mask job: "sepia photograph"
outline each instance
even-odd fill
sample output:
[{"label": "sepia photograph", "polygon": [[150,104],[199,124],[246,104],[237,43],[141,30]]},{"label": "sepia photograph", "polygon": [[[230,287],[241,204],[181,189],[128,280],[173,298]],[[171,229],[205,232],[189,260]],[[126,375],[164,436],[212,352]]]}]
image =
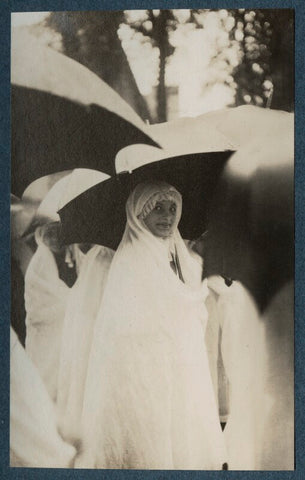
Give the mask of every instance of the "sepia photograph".
[{"label": "sepia photograph", "polygon": [[11,12],[11,121],[11,171],[10,206],[11,264],[9,466],[21,468],[186,471],[295,471],[295,337],[294,333],[295,217],[295,11],[290,8],[242,8],[198,9],[149,9]]}]

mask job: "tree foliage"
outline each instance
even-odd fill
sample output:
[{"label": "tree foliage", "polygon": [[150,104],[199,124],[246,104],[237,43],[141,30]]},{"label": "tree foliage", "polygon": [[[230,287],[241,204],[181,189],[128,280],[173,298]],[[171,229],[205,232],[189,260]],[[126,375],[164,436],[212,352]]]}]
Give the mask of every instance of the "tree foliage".
[{"label": "tree foliage", "polygon": [[247,103],[292,111],[294,103],[294,58],[293,51],[294,29],[294,19],[292,10],[277,9],[251,10],[229,10],[235,21],[235,25],[231,33],[232,38],[239,42],[241,55],[239,64],[232,74],[237,85],[236,100],[237,105]]},{"label": "tree foliage", "polygon": [[[182,24],[191,24],[193,29],[205,29],[205,19],[209,11],[200,9],[180,10],[159,10],[127,11],[64,12],[53,12],[48,20],[48,25],[62,35],[63,50],[68,55],[85,65],[100,76],[124,97],[145,118],[150,118],[144,101],[140,95],[118,36],[118,30],[122,24],[127,25],[142,38],[158,49],[159,55],[157,94],[157,122],[167,121],[167,105],[166,72],[168,61],[175,51],[175,47],[171,41],[172,35]],[[221,44],[215,47],[210,66],[219,74],[211,76],[204,88],[211,88],[213,82],[222,82],[235,92],[235,106],[247,103],[292,111],[294,102],[294,58],[293,54],[294,26],[293,10],[283,9],[258,9],[254,10],[238,9],[222,10],[223,16],[219,24],[229,39],[225,47]],[[230,49],[238,52],[236,65],[232,66],[228,53]]]},{"label": "tree foliage", "polygon": [[117,33],[120,25],[124,20],[124,11],[116,11],[69,12],[54,12],[47,18],[47,26],[60,33],[62,38],[62,49],[64,53],[87,67],[99,76],[120,94],[125,100],[129,102],[140,115],[145,119],[149,119],[149,113],[144,100],[140,94]]},{"label": "tree foliage", "polygon": [[[228,75],[223,81],[236,88],[235,105],[248,103],[260,106],[289,110],[293,110],[294,102],[294,57],[293,53],[294,33],[294,19],[293,10],[285,9],[258,9],[254,10],[238,9],[228,9],[228,14],[233,20],[233,26],[230,30],[230,36],[231,46],[238,46],[239,54],[239,62],[232,72],[227,58],[223,48],[219,47],[212,61],[215,64],[226,63]],[[164,79],[164,75],[167,58],[174,53],[174,49],[170,42],[170,33],[176,29],[181,22],[189,22],[196,28],[205,29],[203,18],[208,11],[200,9],[183,10],[183,20],[181,20],[181,10],[163,10],[159,11],[146,10],[143,16],[130,24],[133,28],[147,37],[160,51],[160,68],[158,89],[159,121],[166,119],[166,103]],[[226,15],[224,15],[223,29],[226,29]]]},{"label": "tree foliage", "polygon": [[176,28],[177,20],[172,10],[147,10],[142,13],[141,17],[134,19],[127,14],[125,18],[127,22],[133,29],[149,39],[154,47],[157,47],[159,51],[159,78],[157,90],[157,119],[159,122],[163,122],[167,120],[167,104],[165,80],[166,61],[169,56],[173,54],[175,48],[170,44],[169,37],[170,32]]}]

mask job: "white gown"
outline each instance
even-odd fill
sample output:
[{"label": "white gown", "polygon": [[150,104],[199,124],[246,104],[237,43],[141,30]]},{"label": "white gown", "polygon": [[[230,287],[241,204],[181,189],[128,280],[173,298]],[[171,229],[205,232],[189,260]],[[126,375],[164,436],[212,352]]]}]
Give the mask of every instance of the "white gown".
[{"label": "white gown", "polygon": [[57,394],[57,380],[59,361],[60,346],[64,316],[70,288],[59,278],[57,265],[54,256],[47,246],[41,242],[32,258],[25,275],[25,294],[26,322],[26,351],[38,370],[52,400],[55,401]]},{"label": "white gown", "polygon": [[11,327],[10,346],[10,467],[17,467],[65,468],[72,467],[76,452],[74,447],[63,441],[57,430],[55,410],[44,385],[35,366],[31,362],[18,340],[17,336]]},{"label": "white gown", "polygon": [[127,225],[123,239],[113,259],[103,299],[95,327],[86,384],[82,422],[83,454],[76,460],[76,467],[85,468],[181,469],[221,470],[227,459],[209,367],[204,337],[207,319],[205,301],[208,291],[206,282],[201,282],[201,267],[190,255],[177,230],[173,238],[180,262],[185,284],[171,270],[168,259],[168,243],[153,236],[143,225],[137,217],[137,199],[132,197],[127,206]]},{"label": "white gown", "polygon": [[105,286],[109,269],[114,253],[111,249],[100,246],[94,246],[84,257],[80,274],[69,295],[62,331],[59,359],[56,407],[60,432],[66,440],[72,442],[80,440],[80,425],[83,402],[85,383],[94,327],[98,310]]},{"label": "white gown", "polygon": [[[293,283],[287,284],[270,301],[268,308],[261,315],[256,306],[255,301],[246,289],[239,283],[235,281],[229,289],[219,277],[210,277],[207,284],[216,292],[217,308],[209,322],[208,349],[212,365],[216,365],[219,352],[217,343],[219,338],[226,377],[224,379],[222,394],[229,387],[220,407],[226,409],[227,423],[224,432],[228,453],[229,470],[294,470],[294,395],[293,374],[294,370],[293,353]],[[216,371],[215,384],[221,385]],[[217,330],[222,333],[217,335]]]}]

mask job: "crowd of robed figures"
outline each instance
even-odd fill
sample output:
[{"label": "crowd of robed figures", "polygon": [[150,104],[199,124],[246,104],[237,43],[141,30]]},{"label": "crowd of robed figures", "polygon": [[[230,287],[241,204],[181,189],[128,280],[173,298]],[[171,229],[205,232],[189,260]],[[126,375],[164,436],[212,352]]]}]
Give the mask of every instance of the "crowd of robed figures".
[{"label": "crowd of robed figures", "polygon": [[[134,185],[125,199],[125,229],[115,250],[101,245],[72,244],[64,248],[58,241],[58,224],[45,225],[35,232],[37,249],[25,271],[25,301],[26,317],[25,352],[13,331],[11,335],[11,466],[98,468],[236,470],[293,469],[293,331],[290,305],[293,297],[293,281],[281,282],[268,305],[262,311],[248,289],[239,281],[225,282],[223,276],[205,275],[205,236],[199,241],[183,240],[179,232],[181,212],[188,216],[185,191],[152,177]],[[235,165],[246,155],[259,160],[263,153],[249,142],[235,157]],[[274,209],[269,208],[268,215],[272,226]],[[100,222],[99,210],[94,208],[96,223]],[[264,155],[272,159],[273,145]],[[26,171],[30,182],[37,173]],[[261,265],[250,263],[254,269],[260,270]],[[251,123],[242,126],[251,132]],[[278,199],[287,198],[278,191]],[[258,212],[257,225],[263,216]],[[266,192],[253,188],[262,196]],[[101,229],[110,227],[101,222]],[[15,178],[24,181],[24,175]]]},{"label": "crowd of robed figures", "polygon": [[[54,223],[38,228],[35,236],[38,246],[25,274],[26,338],[26,352],[22,351],[13,334],[12,369],[15,357],[24,356],[19,376],[12,375],[11,461],[21,466],[104,468],[182,469],[222,469],[226,465],[233,469],[255,469],[264,464],[266,468],[277,468],[283,460],[273,442],[271,415],[273,403],[280,400],[267,392],[270,369],[264,324],[251,296],[239,282],[227,285],[222,277],[211,277],[202,282],[203,258],[197,253],[202,245],[182,241],[177,228],[182,204],[181,198],[175,188],[161,183],[139,185],[127,201],[127,224],[124,236],[116,254],[111,249],[96,245],[83,251],[81,246],[61,248],[57,240],[59,224]],[[44,408],[53,411],[47,419],[49,434],[37,414],[39,403],[44,400]],[[74,284],[64,272],[65,263],[79,274]],[[64,264],[58,261],[59,250],[64,250]],[[14,411],[18,407],[19,424],[15,425]],[[285,438],[278,441],[284,449],[289,439]],[[32,411],[32,415],[24,415],[25,406]],[[17,391],[23,388],[27,390],[27,397]],[[23,369],[31,370],[31,378]]]}]

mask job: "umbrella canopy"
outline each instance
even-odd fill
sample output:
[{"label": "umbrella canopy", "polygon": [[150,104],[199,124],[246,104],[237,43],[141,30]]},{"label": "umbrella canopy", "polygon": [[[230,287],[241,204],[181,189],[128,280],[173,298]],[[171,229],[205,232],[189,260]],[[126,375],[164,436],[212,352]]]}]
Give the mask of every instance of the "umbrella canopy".
[{"label": "umbrella canopy", "polygon": [[228,138],[239,148],[251,144],[255,139],[264,138],[266,144],[269,136],[270,142],[277,138],[286,131],[293,131],[294,125],[294,116],[290,113],[283,111],[267,109],[251,105],[243,105],[238,107],[219,110],[206,113],[193,119],[194,127],[199,128],[197,125],[207,125],[216,129]]},{"label": "umbrella canopy", "polygon": [[[218,128],[214,123],[209,120],[209,116],[205,114],[197,117],[186,117],[180,118],[167,122],[149,126],[149,132],[153,137],[158,139],[158,143],[165,149],[177,155],[195,153],[220,151],[229,150],[237,150],[239,143]],[[224,111],[220,111],[220,116]]]},{"label": "umbrella canopy", "polygon": [[70,180],[72,174],[70,173],[56,182],[49,191],[43,199],[38,208],[33,219],[33,223],[37,225],[43,223],[59,221],[60,220],[57,212],[59,206],[59,202],[68,187]]},{"label": "umbrella canopy", "polygon": [[[164,180],[173,185],[180,191],[183,197],[183,212],[179,228],[185,238],[193,239],[203,232],[207,222],[208,207],[218,179],[226,161],[235,147],[226,137],[211,125],[201,123],[195,131],[191,119],[186,118],[176,121],[150,126],[149,130],[164,148],[156,148],[146,145],[131,145],[121,150],[116,157],[115,168],[118,175],[92,188],[78,197],[71,192],[69,199],[63,199],[62,207],[59,212],[62,223],[62,236],[65,243],[83,242],[90,238],[90,242],[104,245],[115,249],[122,238],[126,221],[125,206],[129,194],[137,183],[144,181],[159,180]],[[79,184],[83,184],[82,178],[78,177]]]},{"label": "umbrella canopy", "polygon": [[280,288],[293,278],[294,271],[294,115],[283,112],[267,112],[273,123],[265,135],[255,138],[233,155],[224,169],[213,204],[213,212],[208,227],[208,235],[205,240],[205,275],[220,273],[227,277],[240,280],[253,294],[259,307],[264,310],[270,300]]},{"label": "umbrella canopy", "polygon": [[65,244],[87,242],[100,244],[115,249],[118,245],[122,237],[126,223],[125,204],[130,193],[137,184],[143,181],[163,180],[176,187],[183,197],[183,210],[179,230],[184,238],[193,239],[200,235],[206,227],[209,205],[218,180],[226,162],[232,153],[231,151],[222,151],[197,154],[183,155],[179,157],[172,157],[154,161],[137,168],[130,172],[125,172],[96,185],[75,198],[61,208],[59,212],[62,224],[62,239]]},{"label": "umbrella canopy", "polygon": [[[241,281],[252,293],[260,308],[264,309],[274,295],[293,275],[294,266],[293,257],[294,220],[293,205],[294,149],[294,116],[286,112],[265,110],[254,107],[239,107],[235,109],[212,113],[193,119],[188,119],[187,123],[201,125],[209,125],[203,131],[220,127],[223,134],[232,135],[232,144],[239,144],[238,151],[232,155],[228,152],[183,155],[162,160],[163,151],[147,146],[132,146],[119,152],[116,163],[117,171],[127,171],[89,190],[63,207],[59,212],[63,225],[63,234],[65,242],[78,241],[90,241],[116,248],[123,233],[125,218],[124,208],[127,196],[137,182],[144,180],[162,179],[172,183],[183,195],[183,214],[179,228],[184,238],[194,239],[208,228],[208,233],[204,239],[205,276],[216,274]],[[196,142],[189,142],[190,151]],[[168,134],[167,141],[175,144]],[[163,128],[157,124],[155,132]],[[165,124],[168,133],[171,127]],[[77,235],[84,235],[79,240]]]},{"label": "umbrella canopy", "polygon": [[52,210],[49,204],[46,209],[44,206],[44,199],[48,203],[49,193],[53,196],[52,191],[58,189],[57,194],[58,202],[62,195],[65,188],[56,187],[57,184],[61,185],[67,181],[66,179],[69,175],[70,171],[65,171],[40,178],[29,185],[26,189],[21,199],[11,193],[11,238],[20,238],[28,231],[32,229],[33,224],[39,223],[43,223],[47,221],[51,221],[55,216],[59,219],[57,213],[58,208],[53,205]]},{"label": "umbrella canopy", "polygon": [[36,38],[15,29],[12,34],[11,80],[12,84],[11,97],[12,141],[12,193],[20,197],[26,187],[37,178],[56,172],[78,168],[91,168],[111,174],[115,173],[114,164],[115,156],[119,150],[130,144],[140,143],[158,146],[157,142],[148,134],[146,126],[129,105],[104,82],[86,68],[73,60],[47,47],[40,45]]},{"label": "umbrella canopy", "polygon": [[[32,220],[31,227],[27,229],[27,235],[31,229],[32,230],[36,228],[36,226],[53,221],[60,221],[58,211],[61,206],[62,202],[66,203],[76,196],[81,194],[84,191],[98,183],[103,181],[110,176],[101,172],[87,169],[75,169],[73,172],[66,175],[55,183],[46,194],[39,205]],[[25,191],[28,192],[29,188]]]}]

